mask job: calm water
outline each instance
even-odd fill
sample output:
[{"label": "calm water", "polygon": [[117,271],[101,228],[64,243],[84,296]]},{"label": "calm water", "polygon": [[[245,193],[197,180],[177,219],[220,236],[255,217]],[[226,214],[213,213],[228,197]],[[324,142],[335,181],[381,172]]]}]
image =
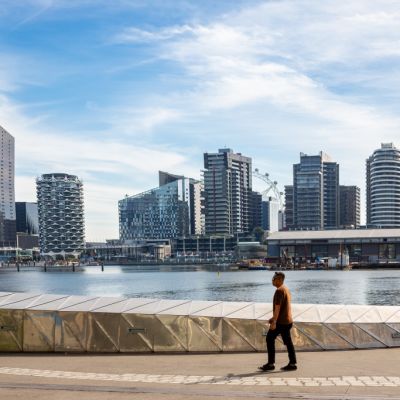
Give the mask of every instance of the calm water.
[{"label": "calm water", "polygon": [[[24,271],[19,273],[0,271],[0,291],[7,291],[64,294],[103,296],[148,297],[168,299],[185,299],[270,302],[274,289],[271,284],[272,271],[231,271],[218,273],[214,271],[162,271],[155,269],[147,271],[118,267],[107,267],[105,272],[100,271],[99,267],[91,267],[83,272],[54,272]],[[400,305],[400,270],[373,271],[287,271],[286,283],[291,290],[294,303],[330,303],[353,304]]]}]

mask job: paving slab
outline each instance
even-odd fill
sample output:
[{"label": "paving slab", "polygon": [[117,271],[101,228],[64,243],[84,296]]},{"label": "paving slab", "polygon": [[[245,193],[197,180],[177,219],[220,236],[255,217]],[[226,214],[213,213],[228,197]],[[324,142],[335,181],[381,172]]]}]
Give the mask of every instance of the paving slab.
[{"label": "paving slab", "polygon": [[108,355],[74,354],[0,354],[0,395],[3,399],[13,393],[12,398],[23,398],[25,392],[30,392],[29,398],[75,399],[78,393],[82,399],[91,398],[124,399],[171,398],[225,398],[246,399],[250,398],[327,399],[400,399],[400,349],[378,349],[372,350],[318,352],[298,353],[298,371],[282,372],[278,368],[288,362],[285,352],[277,355],[277,370],[271,373],[258,372],[257,367],[265,362],[265,355],[259,353],[215,354],[148,354],[144,355],[112,354]]}]

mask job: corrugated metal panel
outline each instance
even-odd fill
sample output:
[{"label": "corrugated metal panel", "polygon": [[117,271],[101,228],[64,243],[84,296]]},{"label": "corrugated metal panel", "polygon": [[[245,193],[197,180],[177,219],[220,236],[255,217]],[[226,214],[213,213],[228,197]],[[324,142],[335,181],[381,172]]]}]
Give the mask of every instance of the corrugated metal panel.
[{"label": "corrugated metal panel", "polygon": [[[5,293],[0,298],[0,351],[81,352],[120,352],[253,351],[265,351],[265,332],[268,328],[265,322],[272,316],[272,304],[266,303],[141,299],[106,298],[79,296],[40,295],[22,293],[10,294]],[[294,324],[292,335],[297,350],[372,348],[400,346],[400,306],[379,306],[294,304],[293,309]],[[283,344],[279,341],[276,348],[282,348]]]}]

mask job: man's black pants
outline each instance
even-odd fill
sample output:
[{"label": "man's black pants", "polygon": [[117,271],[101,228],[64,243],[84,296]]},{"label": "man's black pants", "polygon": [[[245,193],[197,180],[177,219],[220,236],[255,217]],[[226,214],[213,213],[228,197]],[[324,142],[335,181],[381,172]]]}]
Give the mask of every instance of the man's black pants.
[{"label": "man's black pants", "polygon": [[266,337],[268,356],[268,364],[275,364],[275,341],[278,335],[281,335],[284,344],[286,345],[289,357],[290,364],[296,364],[296,356],[294,346],[291,337],[290,331],[292,327],[292,324],[282,325],[284,324],[277,324],[274,330],[269,329]]}]

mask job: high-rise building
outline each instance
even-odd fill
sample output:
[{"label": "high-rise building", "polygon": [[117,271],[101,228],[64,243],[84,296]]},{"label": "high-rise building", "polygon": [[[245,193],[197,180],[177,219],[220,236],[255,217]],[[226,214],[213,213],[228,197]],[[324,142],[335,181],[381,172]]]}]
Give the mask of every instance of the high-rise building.
[{"label": "high-rise building", "polygon": [[235,153],[230,149],[219,149],[218,153],[204,153],[204,193],[205,215],[205,233],[209,235],[216,234],[231,234],[246,233],[250,231],[251,210],[250,212],[252,181],[252,158],[246,157],[239,153]]},{"label": "high-rise building", "polygon": [[78,257],[84,248],[85,239],[84,226],[84,212],[83,185],[77,176],[61,173],[43,174],[36,182],[37,186],[38,216],[39,218],[39,236],[40,250],[42,255],[55,256],[59,255],[63,256],[70,255]]},{"label": "high-rise building", "polygon": [[340,195],[340,226],[344,228],[348,227],[352,227],[357,228],[360,226],[360,188],[356,186],[346,186],[340,185],[339,189]]},{"label": "high-rise building", "polygon": [[39,234],[38,208],[37,203],[29,202],[15,202],[16,214],[16,231],[20,233],[24,233],[32,235],[36,235]]},{"label": "high-rise building", "polygon": [[3,128],[0,126],[1,145],[0,170],[0,247],[16,246],[16,227],[15,204],[15,144],[14,137]]},{"label": "high-rise building", "polygon": [[367,205],[367,225],[372,227],[393,228],[400,228],[400,150],[395,147],[392,143],[382,143],[380,149],[375,150],[371,156],[366,161],[366,183]]},{"label": "high-rise building", "polygon": [[179,175],[175,175],[159,171],[159,187],[150,190],[133,196],[129,196],[119,201],[119,220],[120,240],[124,241],[128,240],[147,239],[169,239],[203,233],[202,222],[201,182]]},{"label": "high-rise building", "polygon": [[284,220],[285,218],[284,224],[284,228],[289,230],[294,228],[294,223],[293,194],[293,185],[286,185],[285,188],[285,205]]},{"label": "high-rise building", "polygon": [[293,221],[295,229],[333,229],[338,227],[339,223],[339,165],[331,160],[327,154],[321,152],[317,155],[309,156],[303,153],[300,154],[300,163],[293,165]]},{"label": "high-rise building", "polygon": [[253,228],[262,227],[262,194],[258,193],[259,192],[252,191],[250,197],[250,227],[249,232],[251,232],[255,229]]},{"label": "high-rise building", "polygon": [[272,197],[268,197],[268,199],[262,202],[262,228],[269,232],[276,232],[280,230],[280,222],[279,220],[281,215],[280,212],[280,205],[278,200]]}]

